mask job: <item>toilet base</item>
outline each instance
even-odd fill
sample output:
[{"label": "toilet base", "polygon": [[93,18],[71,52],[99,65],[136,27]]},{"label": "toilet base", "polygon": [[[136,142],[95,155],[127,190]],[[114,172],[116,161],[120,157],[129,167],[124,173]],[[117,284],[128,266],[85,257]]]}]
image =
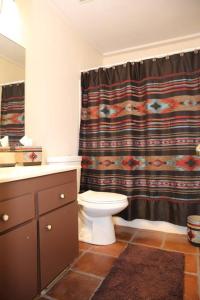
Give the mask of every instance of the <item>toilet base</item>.
[{"label": "toilet base", "polygon": [[114,243],[116,240],[113,222],[112,221],[112,216],[100,217],[93,218],[91,217],[86,216],[86,214],[81,210],[79,210],[79,239],[80,241],[92,244],[99,245],[108,245]]}]

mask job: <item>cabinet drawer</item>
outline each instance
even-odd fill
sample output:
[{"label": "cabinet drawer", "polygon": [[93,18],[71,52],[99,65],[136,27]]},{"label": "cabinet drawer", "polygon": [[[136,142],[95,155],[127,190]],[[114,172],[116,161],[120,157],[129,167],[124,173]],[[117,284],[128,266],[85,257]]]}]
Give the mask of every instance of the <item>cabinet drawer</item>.
[{"label": "cabinet drawer", "polygon": [[35,215],[34,198],[33,194],[27,194],[25,195],[0,202],[0,232],[2,232],[8,229],[31,219],[34,218]]},{"label": "cabinet drawer", "polygon": [[40,247],[41,276],[41,286],[42,290],[45,287],[62,271],[72,262],[74,258],[78,256],[78,223],[77,206],[77,202],[73,202],[69,204],[43,216],[39,220]]},{"label": "cabinet drawer", "polygon": [[68,183],[44,190],[38,193],[38,201],[39,213],[40,215],[45,213],[49,211],[64,205],[75,200],[76,200],[77,195],[76,186],[76,181],[74,181]]}]

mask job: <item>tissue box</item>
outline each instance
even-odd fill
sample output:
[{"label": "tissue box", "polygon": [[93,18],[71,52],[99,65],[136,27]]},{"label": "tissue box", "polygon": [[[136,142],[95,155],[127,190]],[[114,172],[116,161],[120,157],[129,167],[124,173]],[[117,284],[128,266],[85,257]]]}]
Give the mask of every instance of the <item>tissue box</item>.
[{"label": "tissue box", "polygon": [[15,166],[16,162],[15,157],[15,153],[13,149],[9,147],[0,147],[0,167],[11,167]]},{"label": "tissue box", "polygon": [[15,153],[16,163],[19,165],[29,166],[36,165],[40,165],[42,162],[42,147],[23,147],[19,146],[21,147],[15,147]]}]

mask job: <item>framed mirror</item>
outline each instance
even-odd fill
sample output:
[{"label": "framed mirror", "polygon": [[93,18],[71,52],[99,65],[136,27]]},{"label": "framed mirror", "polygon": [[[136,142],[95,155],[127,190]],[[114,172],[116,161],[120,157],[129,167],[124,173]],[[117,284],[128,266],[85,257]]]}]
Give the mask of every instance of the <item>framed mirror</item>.
[{"label": "framed mirror", "polygon": [[25,49],[18,44],[10,40],[6,37],[0,34],[0,138],[3,138],[4,136],[8,136],[10,146],[15,146],[19,144],[19,140],[24,136],[24,118],[25,88]]}]

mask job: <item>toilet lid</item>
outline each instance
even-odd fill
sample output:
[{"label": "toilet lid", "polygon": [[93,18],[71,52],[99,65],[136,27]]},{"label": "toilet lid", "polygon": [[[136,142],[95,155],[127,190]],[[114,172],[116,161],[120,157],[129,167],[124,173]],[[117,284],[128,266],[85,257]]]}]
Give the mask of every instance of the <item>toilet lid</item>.
[{"label": "toilet lid", "polygon": [[79,194],[79,198],[81,201],[93,203],[105,203],[122,202],[125,200],[127,200],[127,196],[122,194],[107,192],[98,192],[90,190],[81,194]]}]

